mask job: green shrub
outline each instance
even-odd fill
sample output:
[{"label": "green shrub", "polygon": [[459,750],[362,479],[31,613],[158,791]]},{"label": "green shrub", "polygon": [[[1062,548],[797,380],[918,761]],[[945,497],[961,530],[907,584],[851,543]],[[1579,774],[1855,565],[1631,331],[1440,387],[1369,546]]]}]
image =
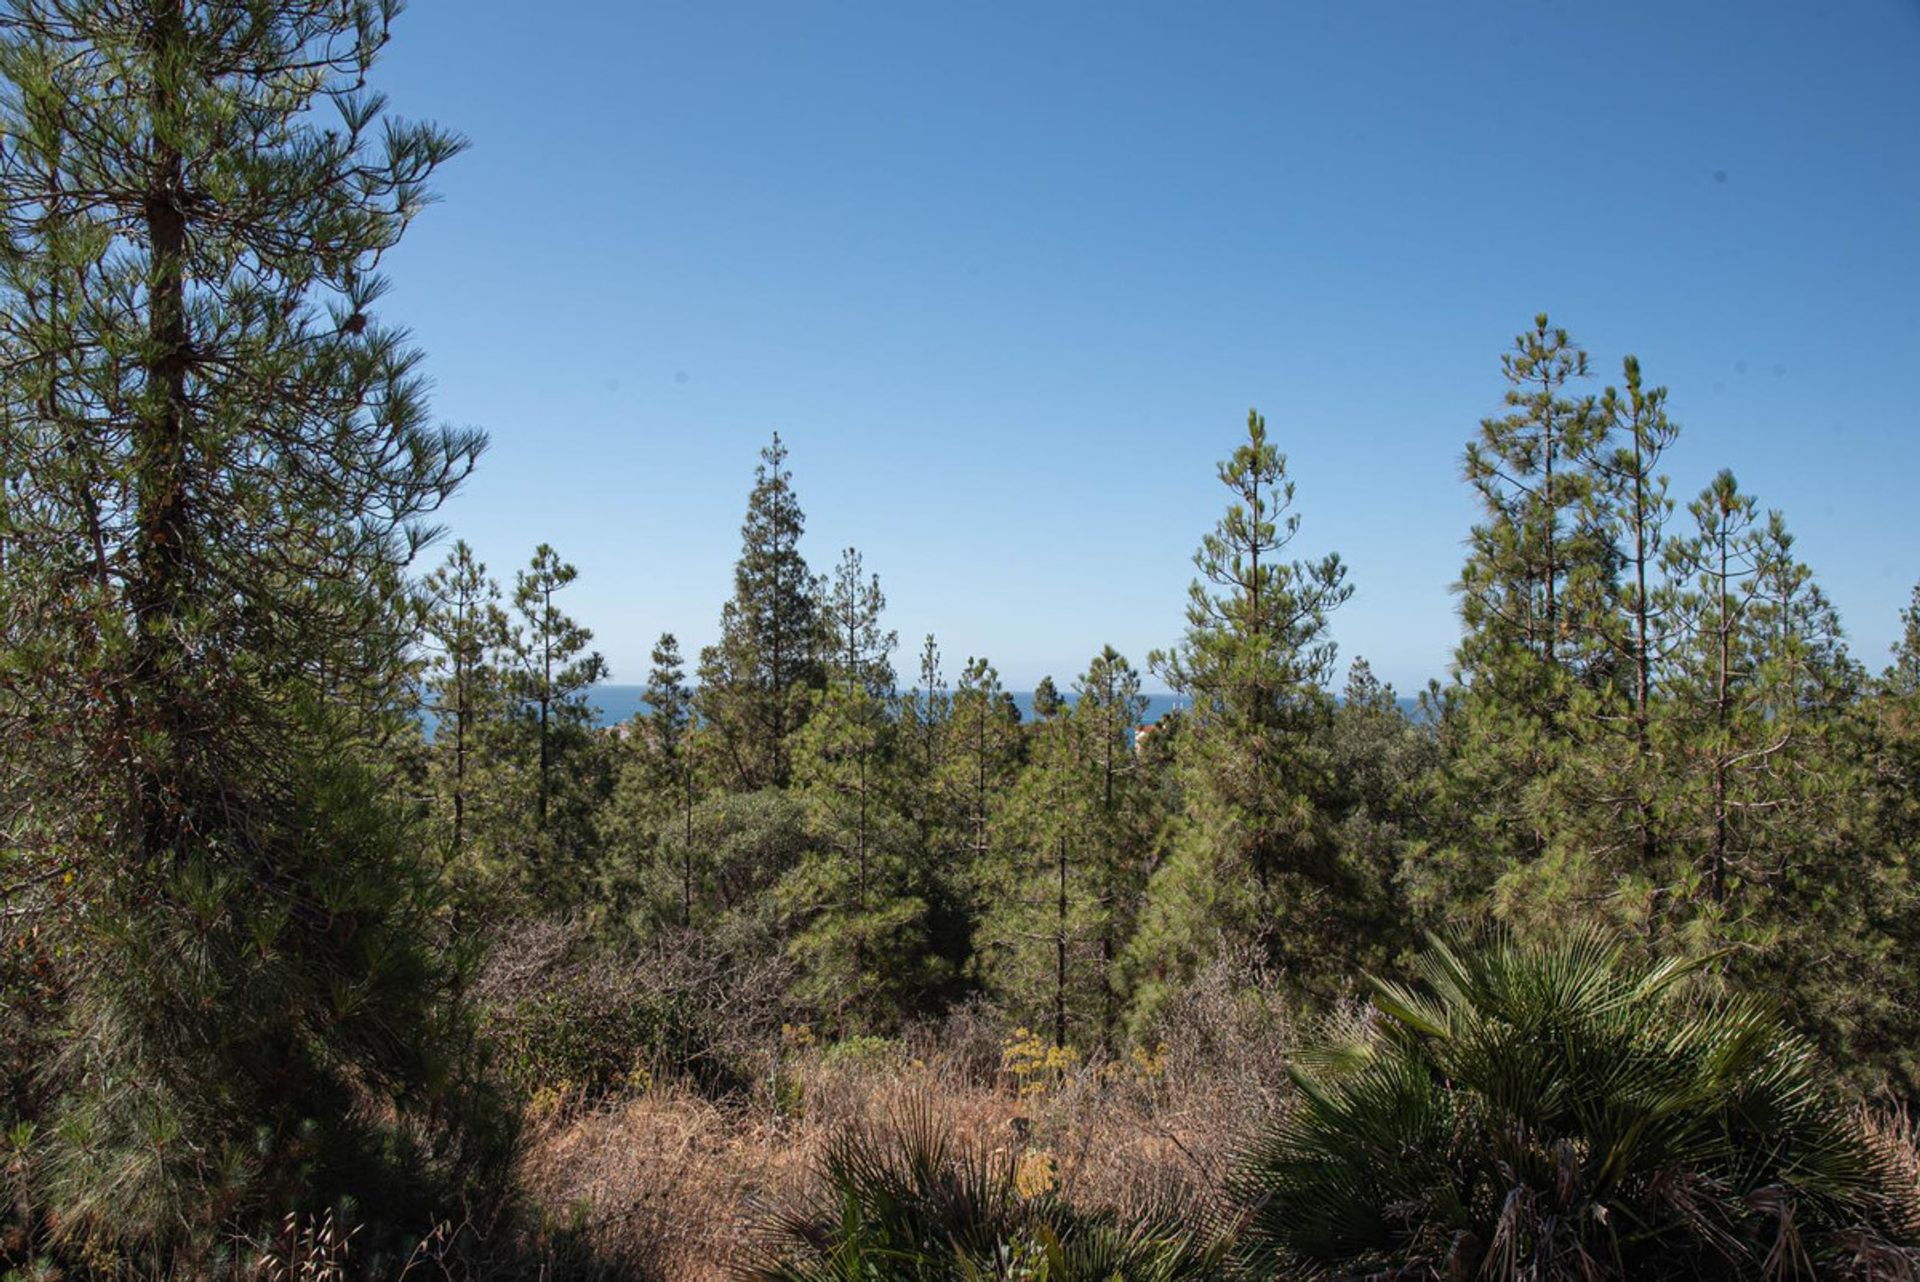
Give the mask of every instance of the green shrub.
[{"label": "green shrub", "polygon": [[525,1099],[548,1092],[594,1098],[642,1086],[665,1077],[680,1079],[716,1095],[741,1087],[745,1070],[716,1048],[711,1019],[695,993],[667,983],[638,965],[604,957],[548,975],[542,985],[488,1013],[486,1024],[499,1069],[509,1085]]},{"label": "green shrub", "polygon": [[1809,1044],[1783,1029],[1756,1001],[1689,996],[1681,984],[1693,964],[1630,964],[1618,945],[1595,933],[1576,933],[1556,943],[1523,945],[1503,937],[1461,954],[1436,939],[1415,966],[1417,985],[1375,984],[1378,1016],[1360,1037],[1321,1046],[1294,1075],[1303,1099],[1241,1159],[1239,1190],[1252,1208],[1240,1255],[1251,1272],[1327,1278],[1392,1277],[1582,1278],[1912,1277],[1914,1220],[1850,1114],[1829,1095]]},{"label": "green shrub", "polygon": [[851,1035],[828,1043],[821,1051],[822,1062],[833,1065],[887,1067],[900,1063],[902,1059],[902,1045],[897,1039],[868,1035]]}]

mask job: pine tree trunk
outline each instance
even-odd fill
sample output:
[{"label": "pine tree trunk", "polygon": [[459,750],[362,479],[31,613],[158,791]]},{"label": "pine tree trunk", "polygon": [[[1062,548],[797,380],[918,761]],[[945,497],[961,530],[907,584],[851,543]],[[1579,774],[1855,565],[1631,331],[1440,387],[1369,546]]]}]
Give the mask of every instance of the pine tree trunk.
[{"label": "pine tree trunk", "polygon": [[1648,501],[1645,478],[1647,466],[1640,425],[1635,423],[1634,521],[1636,594],[1634,603],[1635,649],[1635,724],[1637,765],[1636,794],[1641,868],[1650,874],[1659,855],[1650,804],[1646,794],[1651,771],[1650,716],[1651,670],[1649,606],[1647,582],[1648,542]]},{"label": "pine tree trunk", "polygon": [[[136,478],[137,560],[127,594],[135,616],[134,690],[166,737],[170,762],[141,769],[136,800],[141,853],[151,862],[177,847],[183,832],[190,718],[176,684],[176,623],[190,577],[187,493],[189,332],[185,295],[186,222],[183,209],[184,159],[170,140],[172,129],[158,128],[142,208],[151,254],[147,280],[150,348],[145,361],[146,409],[132,427]],[[184,0],[163,0],[155,6],[148,35],[154,73],[151,107],[156,122],[168,122],[176,113],[167,96],[166,74],[185,36]]]},{"label": "pine tree trunk", "polygon": [[1109,685],[1103,753],[1103,843],[1104,851],[1102,920],[1100,941],[1102,964],[1102,1046],[1110,1051],[1117,1019],[1114,999],[1113,972],[1116,950],[1114,914],[1118,874],[1117,861],[1113,847],[1115,765],[1114,760],[1115,739],[1122,729],[1113,722],[1114,709],[1113,692]]},{"label": "pine tree trunk", "polygon": [[1067,886],[1068,867],[1066,838],[1064,834],[1058,839],[1058,895],[1057,906],[1054,1011],[1054,1042],[1057,1047],[1065,1048],[1067,1028],[1066,999],[1068,905]]},{"label": "pine tree trunk", "polygon": [[457,860],[463,851],[467,746],[466,742],[469,713],[468,662],[464,657],[456,657],[455,684],[455,762],[454,767],[452,857]]},{"label": "pine tree trunk", "polygon": [[683,762],[681,768],[684,786],[683,879],[683,927],[690,928],[693,891],[693,828],[692,824],[693,802],[692,770]]},{"label": "pine tree trunk", "polygon": [[550,782],[549,778],[550,762],[549,724],[552,695],[552,622],[551,589],[543,591],[542,642],[542,676],[539,699],[538,788],[537,821],[538,831],[544,835],[548,826]]},{"label": "pine tree trunk", "polygon": [[1550,668],[1557,665],[1558,604],[1557,599],[1557,509],[1555,491],[1555,462],[1556,448],[1553,397],[1553,377],[1550,365],[1541,375],[1543,451],[1543,501],[1545,509],[1545,656]]},{"label": "pine tree trunk", "polygon": [[1729,678],[1731,631],[1727,535],[1724,526],[1720,533],[1718,582],[1719,604],[1715,715],[1716,731],[1713,783],[1713,832],[1711,850],[1710,895],[1716,904],[1724,903],[1727,830],[1726,777],[1728,754]]}]

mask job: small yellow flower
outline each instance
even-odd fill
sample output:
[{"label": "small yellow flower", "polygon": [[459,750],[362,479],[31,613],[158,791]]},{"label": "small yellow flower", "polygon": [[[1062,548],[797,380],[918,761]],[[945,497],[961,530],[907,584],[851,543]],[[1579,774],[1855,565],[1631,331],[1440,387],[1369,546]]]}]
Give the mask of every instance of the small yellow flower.
[{"label": "small yellow flower", "polygon": [[1045,1093],[1050,1086],[1058,1083],[1077,1061],[1077,1053],[1070,1047],[1052,1045],[1034,1032],[1023,1027],[1017,1029],[1004,1045],[1002,1052],[1002,1069],[1013,1078],[1017,1093],[1024,1098]]}]

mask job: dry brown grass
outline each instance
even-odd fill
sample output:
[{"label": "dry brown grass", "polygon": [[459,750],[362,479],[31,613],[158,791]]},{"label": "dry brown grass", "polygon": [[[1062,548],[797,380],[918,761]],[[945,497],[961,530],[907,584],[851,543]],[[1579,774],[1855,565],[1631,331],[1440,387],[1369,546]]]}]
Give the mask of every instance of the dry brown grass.
[{"label": "dry brown grass", "polygon": [[1139,1209],[1173,1198],[1218,1199],[1224,1164],[1249,1128],[1283,1104],[1286,1027],[1274,1010],[1236,993],[1230,976],[1199,985],[1163,1022],[1165,1049],[1026,1072],[1009,1071],[1006,1052],[1013,1033],[989,1015],[968,1011],[889,1043],[827,1048],[795,1035],[773,1056],[768,1080],[746,1098],[720,1104],[669,1083],[586,1108],[555,1108],[531,1119],[521,1169],[521,1184],[553,1242],[564,1238],[598,1269],[615,1276],[692,1280],[724,1277],[752,1255],[756,1229],[774,1208],[808,1201],[818,1156],[829,1139],[848,1125],[924,1104],[962,1139],[1021,1161],[1079,1205]]},{"label": "dry brown grass", "polygon": [[1861,1122],[1869,1144],[1884,1163],[1896,1195],[1905,1196],[1909,1230],[1920,1234],[1920,1120],[1908,1107],[1889,1109],[1864,1109],[1861,1114]]}]

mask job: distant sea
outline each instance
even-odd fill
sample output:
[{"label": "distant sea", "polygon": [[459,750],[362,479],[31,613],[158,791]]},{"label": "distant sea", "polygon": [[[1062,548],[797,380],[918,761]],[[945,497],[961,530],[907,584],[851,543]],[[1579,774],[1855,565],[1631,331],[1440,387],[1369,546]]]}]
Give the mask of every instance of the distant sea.
[{"label": "distant sea", "polygon": [[[644,687],[639,685],[605,684],[594,687],[587,697],[594,708],[596,723],[603,726],[618,724],[645,710]],[[1142,721],[1155,722],[1184,703],[1172,693],[1146,694],[1147,705]],[[1010,692],[1024,720],[1032,719],[1032,692]],[[1398,701],[1403,710],[1417,719],[1417,700],[1403,697]],[[1065,697],[1071,702],[1074,696],[1068,691]]]}]

